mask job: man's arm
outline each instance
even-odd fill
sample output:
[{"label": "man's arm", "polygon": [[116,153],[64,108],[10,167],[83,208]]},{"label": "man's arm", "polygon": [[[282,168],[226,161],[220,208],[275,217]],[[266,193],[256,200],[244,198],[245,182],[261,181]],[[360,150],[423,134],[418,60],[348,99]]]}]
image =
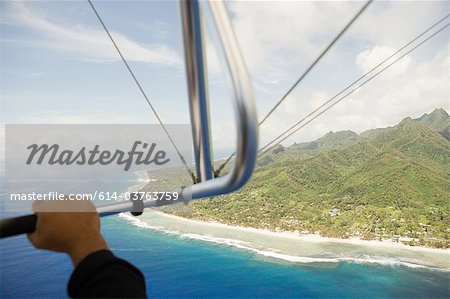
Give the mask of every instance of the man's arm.
[{"label": "man's arm", "polygon": [[145,280],[141,272],[127,261],[115,257],[109,249],[106,242],[100,234],[100,220],[94,206],[88,202],[63,201],[59,202],[39,203],[33,206],[37,217],[36,231],[28,236],[31,242],[36,248],[68,253],[75,267],[68,285],[68,289],[70,297],[99,298],[112,298],[116,297],[137,298],[146,297]]}]

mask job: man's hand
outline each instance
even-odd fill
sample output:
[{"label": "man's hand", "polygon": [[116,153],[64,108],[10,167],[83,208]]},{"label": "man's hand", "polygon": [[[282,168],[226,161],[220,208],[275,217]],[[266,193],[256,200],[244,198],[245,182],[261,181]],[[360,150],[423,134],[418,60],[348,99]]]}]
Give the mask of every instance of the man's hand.
[{"label": "man's hand", "polygon": [[35,202],[33,209],[37,216],[37,221],[35,233],[28,234],[28,238],[35,247],[41,249],[45,249],[58,252],[65,252],[70,256],[74,265],[75,266],[88,255],[96,251],[108,249],[107,245],[100,233],[100,220],[94,206],[89,201],[67,201],[45,202]]}]

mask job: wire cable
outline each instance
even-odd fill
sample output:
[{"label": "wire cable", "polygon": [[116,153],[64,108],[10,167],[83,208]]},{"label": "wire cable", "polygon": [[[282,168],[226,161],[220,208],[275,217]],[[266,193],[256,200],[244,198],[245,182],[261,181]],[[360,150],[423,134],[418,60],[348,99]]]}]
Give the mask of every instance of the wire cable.
[{"label": "wire cable", "polygon": [[[279,144],[294,134],[328,110],[352,94],[357,90],[372,80],[397,62],[416,49],[444,30],[449,26],[449,22],[424,40],[403,54],[398,58],[376,73],[371,77],[347,93],[342,97],[322,111],[287,135],[283,137],[287,133],[292,129],[302,122],[314,113],[311,113],[293,126],[284,132],[260,149],[258,155],[261,155],[265,153],[269,147],[273,146],[275,143]],[[324,107],[327,104],[333,99],[337,97],[355,83],[353,83],[342,91],[323,104],[318,108],[314,111],[318,111],[320,107]],[[448,17],[448,15],[433,26],[434,27],[439,23]],[[380,64],[376,68],[392,57],[393,55]],[[425,32],[420,35],[421,36],[430,30],[431,28]],[[369,73],[373,71],[373,69],[368,72]],[[355,81],[355,82],[359,81],[361,78]],[[278,139],[282,137],[282,140],[278,140]],[[366,73],[363,77],[364,77],[368,74]],[[400,50],[396,52],[397,54]]]},{"label": "wire cable", "polygon": [[117,52],[121,58],[122,62],[123,62],[146,101],[162,127],[165,133],[169,139],[177,153],[181,161],[187,170],[192,179],[194,183],[197,181],[195,176],[193,172],[189,167],[184,157],[175,143],[168,131],[154,107],[151,103],[149,99],[134,73],[125,58],[106,26],[93,4],[91,0],[87,0],[104,30],[108,36]]},{"label": "wire cable", "polygon": [[[336,43],[351,26],[363,13],[366,9],[374,0],[367,1],[353,17],[342,29],[338,34],[328,45],[312,63],[302,74],[283,96],[280,99],[263,118],[259,123],[258,126],[261,126],[268,118],[280,105],[288,96],[298,85],[310,72],[317,64]],[[221,172],[228,162],[235,156],[235,151],[223,162],[215,172],[215,176],[219,176]]]},{"label": "wire cable", "polygon": [[357,13],[346,25],[332,41],[328,45],[321,53],[313,62],[304,72],[291,87],[280,99],[272,108],[263,118],[258,125],[262,125],[268,118],[279,106],[287,97],[298,85],[309,73],[316,65],[344,34],[350,27],[362,14],[365,10],[371,3],[374,0],[368,0],[363,6]]}]

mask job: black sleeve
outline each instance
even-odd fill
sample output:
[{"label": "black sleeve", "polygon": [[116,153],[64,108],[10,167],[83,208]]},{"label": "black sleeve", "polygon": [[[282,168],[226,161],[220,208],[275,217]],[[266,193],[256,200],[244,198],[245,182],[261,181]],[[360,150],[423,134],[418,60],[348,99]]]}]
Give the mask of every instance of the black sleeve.
[{"label": "black sleeve", "polygon": [[70,297],[75,298],[147,298],[145,284],[145,279],[142,273],[135,267],[127,261],[115,257],[111,251],[107,250],[102,250],[93,253],[84,258],[77,266],[71,276],[68,285],[68,292]]}]

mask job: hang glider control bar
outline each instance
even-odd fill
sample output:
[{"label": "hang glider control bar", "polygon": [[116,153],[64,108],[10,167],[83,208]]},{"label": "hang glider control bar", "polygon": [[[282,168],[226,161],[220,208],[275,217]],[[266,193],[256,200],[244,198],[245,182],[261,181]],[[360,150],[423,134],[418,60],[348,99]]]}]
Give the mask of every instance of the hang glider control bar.
[{"label": "hang glider control bar", "polygon": [[[200,181],[196,184],[182,188],[180,192],[181,198],[187,200],[216,196],[232,192],[242,187],[251,176],[256,162],[258,143],[258,134],[257,117],[252,84],[237,42],[225,5],[222,1],[211,1],[188,0],[180,1],[181,5],[182,24],[191,120],[197,176]],[[222,177],[214,178],[211,140],[210,135],[210,128],[205,47],[203,12],[207,12],[218,38],[217,48],[222,55],[232,88],[236,118],[237,140],[235,162],[234,166],[228,174]],[[0,220],[0,238],[34,231],[36,220],[35,214],[19,217]],[[98,213],[103,216],[129,211],[139,214],[143,211],[136,211],[136,206],[140,209],[170,204],[175,202],[153,201],[144,201],[138,204],[132,201],[128,201],[97,208]]]}]

